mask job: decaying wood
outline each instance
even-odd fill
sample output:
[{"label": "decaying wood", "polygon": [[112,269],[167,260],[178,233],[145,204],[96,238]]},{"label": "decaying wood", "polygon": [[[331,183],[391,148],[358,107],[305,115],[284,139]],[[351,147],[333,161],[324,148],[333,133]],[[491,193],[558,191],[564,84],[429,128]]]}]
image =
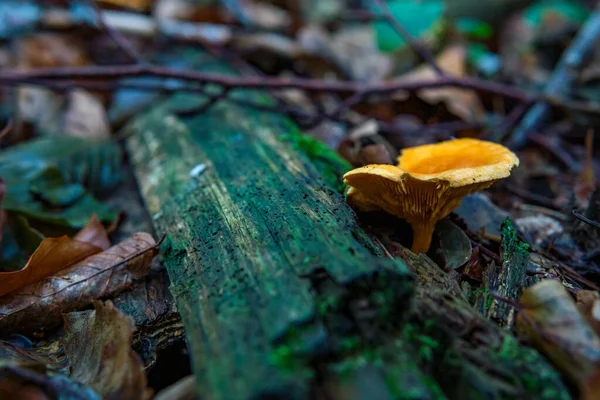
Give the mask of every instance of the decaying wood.
[{"label": "decaying wood", "polygon": [[128,149],[144,200],[154,222],[157,233],[167,232],[162,258],[172,282],[171,289],[184,323],[199,391],[206,399],[291,398],[309,398],[323,367],[331,360],[343,357],[348,350],[348,343],[358,342],[362,346],[378,344],[379,339],[372,328],[381,323],[400,322],[411,292],[410,277],[403,263],[375,258],[365,246],[368,242],[343,198],[324,183],[310,164],[276,137],[296,128],[281,116],[254,112],[231,106],[218,104],[205,113],[184,119],[176,116],[175,111],[192,109],[203,103],[201,98],[180,94],[136,119],[129,127]]},{"label": "decaying wood", "polygon": [[121,293],[118,297],[113,300],[115,307],[134,319],[136,330],[134,334],[134,347],[142,357],[147,366],[152,366],[156,361],[157,357],[156,352],[166,348],[175,342],[184,340],[184,331],[181,319],[175,307],[174,301],[168,289],[168,279],[164,270],[152,274],[145,279],[135,282],[132,290]]},{"label": "decaying wood", "polygon": [[429,344],[433,342],[431,359],[420,367],[425,370],[429,369],[434,380],[448,398],[457,399],[476,398],[489,398],[506,399],[510,398],[571,399],[570,395],[559,374],[536,350],[522,345],[508,332],[480,314],[467,302],[455,281],[427,257],[423,255],[417,256],[400,247],[395,255],[405,260],[407,264],[417,275],[418,283],[411,322],[424,338],[428,338]]},{"label": "decaying wood", "polygon": [[[169,281],[166,271],[157,258],[152,259],[150,274],[143,279],[134,281],[131,290],[125,291],[115,297],[113,301],[116,308],[133,318],[136,326],[134,334],[134,347],[142,357],[146,366],[151,368],[157,360],[157,352],[166,348],[176,342],[184,340],[183,324],[175,306],[174,300],[168,289]],[[147,232],[152,232],[155,237],[151,220],[142,203],[130,166],[124,168],[124,183],[111,196],[108,202],[126,210],[126,216],[119,226],[114,240],[120,241],[140,231]]]},{"label": "decaying wood", "polygon": [[487,317],[504,327],[510,328],[514,326],[515,320],[515,308],[503,300],[508,299],[516,302],[520,297],[522,290],[526,283],[526,273],[529,256],[528,246],[520,241],[517,237],[516,229],[510,220],[506,220],[502,226],[502,244],[501,248],[502,258],[502,265],[497,268],[495,265],[490,265],[484,278],[489,292],[494,292],[504,298],[492,298],[487,313]]}]

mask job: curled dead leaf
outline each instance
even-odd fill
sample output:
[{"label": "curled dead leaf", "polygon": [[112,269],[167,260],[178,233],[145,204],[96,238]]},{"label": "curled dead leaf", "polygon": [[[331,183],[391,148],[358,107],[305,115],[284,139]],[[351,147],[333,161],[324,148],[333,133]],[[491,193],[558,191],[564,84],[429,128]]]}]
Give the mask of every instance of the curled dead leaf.
[{"label": "curled dead leaf", "polygon": [[89,243],[95,245],[103,250],[107,250],[111,244],[106,230],[102,224],[94,214],[90,219],[85,227],[74,236],[73,240]]},{"label": "curled dead leaf", "polygon": [[517,318],[517,329],[526,336],[573,382],[583,389],[587,385],[590,378],[598,374],[598,368],[600,360],[600,338],[577,308],[575,303],[560,281],[556,280],[544,280],[524,290],[519,301],[523,308]]},{"label": "curled dead leaf", "polygon": [[122,314],[110,301],[104,302],[94,301],[94,310],[70,313],[64,316],[65,326],[65,335],[62,342],[71,365],[70,378],[76,381],[93,387],[104,399],[111,400],[123,399],[140,400],[149,398],[149,393],[146,376],[143,369],[143,364],[139,356],[132,348],[132,343],[134,324],[132,318]]},{"label": "curled dead leaf", "polygon": [[42,241],[22,270],[7,272],[0,272],[0,296],[6,295],[54,274],[84,259],[89,256],[110,248],[110,243],[106,231],[98,219],[93,215],[84,228],[72,239],[65,236],[57,238],[46,238]]},{"label": "curled dead leaf", "polygon": [[45,238],[22,270],[10,272],[0,272],[0,296],[4,296],[41,280],[58,272],[63,269],[72,265],[88,257],[101,251],[99,247],[93,244],[73,240],[66,236],[56,238]]},{"label": "curled dead leaf", "polygon": [[588,322],[594,329],[597,334],[600,335],[600,295],[597,291],[589,290],[583,290],[577,293],[576,298],[577,306],[580,311],[586,318]]},{"label": "curled dead leaf", "polygon": [[156,243],[149,233],[138,233],[105,251],[91,256],[52,276],[46,278],[0,299],[0,331],[28,333],[55,327],[60,323],[62,313],[79,310],[90,304],[93,300],[105,297],[113,296],[130,287],[134,279],[141,278],[149,272],[152,259],[157,252]]}]

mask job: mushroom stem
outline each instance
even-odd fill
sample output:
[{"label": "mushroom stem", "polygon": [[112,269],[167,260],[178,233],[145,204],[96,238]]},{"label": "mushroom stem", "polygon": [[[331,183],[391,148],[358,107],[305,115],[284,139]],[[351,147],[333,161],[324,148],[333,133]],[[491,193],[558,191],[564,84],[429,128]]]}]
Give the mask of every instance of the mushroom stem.
[{"label": "mushroom stem", "polygon": [[429,224],[415,223],[411,225],[413,229],[413,241],[411,251],[416,254],[427,253],[430,247],[435,226],[435,224]]}]

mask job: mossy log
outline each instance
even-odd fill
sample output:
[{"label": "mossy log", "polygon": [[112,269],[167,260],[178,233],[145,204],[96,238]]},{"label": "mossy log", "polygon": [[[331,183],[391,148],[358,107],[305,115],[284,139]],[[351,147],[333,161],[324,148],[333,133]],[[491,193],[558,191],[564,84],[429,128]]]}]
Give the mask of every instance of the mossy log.
[{"label": "mossy log", "polygon": [[323,367],[360,346],[375,346],[379,340],[373,327],[401,320],[408,307],[412,288],[411,276],[402,261],[387,260],[374,256],[367,237],[357,225],[354,214],[338,193],[325,183],[309,161],[277,137],[297,129],[283,117],[220,104],[199,115],[178,118],[177,111],[202,103],[197,96],[178,94],[133,121],[128,128],[131,136],[127,144],[131,161],[144,199],[158,234],[167,233],[163,248],[163,260],[171,280],[171,290],[182,318],[201,397],[206,399],[313,398]]}]

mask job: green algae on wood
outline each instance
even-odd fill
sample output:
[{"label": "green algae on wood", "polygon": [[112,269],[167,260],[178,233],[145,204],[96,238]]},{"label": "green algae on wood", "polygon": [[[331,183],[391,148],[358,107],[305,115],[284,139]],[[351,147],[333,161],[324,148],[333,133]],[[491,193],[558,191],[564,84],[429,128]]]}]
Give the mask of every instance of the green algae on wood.
[{"label": "green algae on wood", "polygon": [[[502,225],[501,230],[501,243],[502,265],[489,267],[484,276],[484,281],[490,291],[496,292],[502,297],[518,301],[522,290],[526,283],[526,273],[529,257],[529,245],[519,240],[516,228],[511,220],[507,218]],[[515,311],[514,307],[504,301],[494,298],[487,310],[487,317],[495,321],[505,327],[511,327],[514,325]]]},{"label": "green algae on wood", "polygon": [[[176,116],[176,110],[203,102],[197,96],[178,94],[133,121],[127,128],[132,135],[126,145],[146,204],[158,234],[166,233],[162,257],[172,283],[171,289],[184,324],[199,391],[207,399],[244,399],[266,397],[309,398],[316,372],[314,366],[347,349],[348,339],[358,336],[362,342],[377,342],[377,338],[366,335],[364,330],[380,321],[401,319],[411,292],[411,277],[403,263],[376,258],[365,245],[364,234],[357,225],[354,214],[339,195],[327,184],[307,159],[277,137],[289,130],[289,121],[282,116],[249,110],[224,103],[218,104],[205,113],[184,118]],[[379,312],[367,314],[360,312],[363,305],[371,305]]]}]

